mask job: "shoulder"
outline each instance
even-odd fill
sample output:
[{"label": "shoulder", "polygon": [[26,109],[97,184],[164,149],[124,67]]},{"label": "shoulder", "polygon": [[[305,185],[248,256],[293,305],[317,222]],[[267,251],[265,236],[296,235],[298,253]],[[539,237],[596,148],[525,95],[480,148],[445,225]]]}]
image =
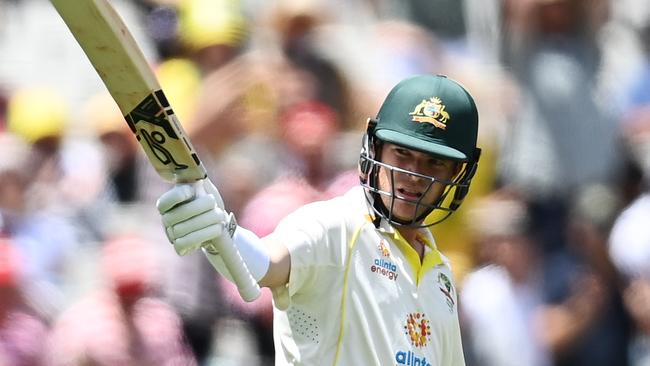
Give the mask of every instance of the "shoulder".
[{"label": "shoulder", "polygon": [[352,209],[357,211],[363,207],[364,197],[363,188],[360,186],[355,186],[343,194],[329,199],[313,202],[305,205],[300,209],[311,210],[339,210],[347,207],[348,212]]},{"label": "shoulder", "polygon": [[353,188],[344,194],[327,200],[314,202],[304,205],[285,217],[280,223],[279,228],[287,224],[299,225],[309,223],[317,223],[326,228],[336,227],[341,225],[348,221],[354,221],[357,219],[363,219],[367,211],[364,204],[365,200],[363,193],[363,189],[359,186]]},{"label": "shoulder", "polygon": [[437,249],[437,246],[436,249],[438,252],[443,263],[450,271],[453,271],[451,260],[445,255]]},{"label": "shoulder", "polygon": [[313,202],[298,209],[283,219],[269,236],[271,240],[284,244],[291,254],[292,267],[299,264],[306,266],[317,262],[340,263],[345,254],[348,241],[353,235],[356,229],[366,220],[367,210],[363,205],[364,201],[364,192],[353,189],[344,195],[324,201]]}]

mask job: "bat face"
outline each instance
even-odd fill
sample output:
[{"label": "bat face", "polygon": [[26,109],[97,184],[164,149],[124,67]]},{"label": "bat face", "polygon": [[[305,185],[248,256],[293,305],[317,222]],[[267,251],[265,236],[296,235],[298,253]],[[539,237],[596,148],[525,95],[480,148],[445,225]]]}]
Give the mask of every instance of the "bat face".
[{"label": "bat face", "polygon": [[162,91],[154,74],[136,42],[121,18],[106,0],[50,0],[82,48],[116,102],[130,127],[152,164],[161,177],[170,182],[191,182],[206,178],[206,170],[199,159]]},{"label": "bat face", "polygon": [[206,178],[207,174],[198,156],[194,151],[182,130],[177,118],[169,104],[162,90],[157,90],[148,96],[129,113],[125,115],[126,121],[147,155],[159,174],[167,181],[180,182],[191,182]]}]

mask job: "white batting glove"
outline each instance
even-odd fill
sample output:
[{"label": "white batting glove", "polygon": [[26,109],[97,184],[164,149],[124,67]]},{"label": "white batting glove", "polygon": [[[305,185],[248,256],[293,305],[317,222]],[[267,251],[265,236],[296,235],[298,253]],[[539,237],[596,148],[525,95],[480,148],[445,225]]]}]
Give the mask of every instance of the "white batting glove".
[{"label": "white batting glove", "polygon": [[228,223],[233,221],[232,216],[223,209],[223,201],[219,193],[210,180],[206,179],[192,184],[178,184],[159,198],[157,202],[157,208],[161,215],[166,234],[169,240],[173,245],[177,253],[181,256],[198,249],[211,240],[217,240],[223,235],[233,235],[228,232]]}]

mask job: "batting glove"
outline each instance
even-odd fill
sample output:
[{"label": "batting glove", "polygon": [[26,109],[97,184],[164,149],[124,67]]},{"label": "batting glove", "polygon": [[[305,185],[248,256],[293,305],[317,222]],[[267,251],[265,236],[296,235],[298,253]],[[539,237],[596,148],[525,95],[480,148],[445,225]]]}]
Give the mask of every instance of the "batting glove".
[{"label": "batting glove", "polygon": [[267,250],[259,237],[252,232],[237,225],[233,214],[226,212],[223,206],[223,201],[218,191],[211,181],[207,179],[193,184],[178,184],[159,198],[157,202],[157,207],[161,215],[166,234],[176,251],[181,256],[201,248],[211,264],[216,270],[234,283],[233,277],[217,250],[216,242],[227,236],[236,246],[242,258],[247,265],[253,278],[258,281],[267,273],[270,263],[270,258]]},{"label": "batting glove", "polygon": [[232,216],[223,209],[223,200],[210,180],[206,179],[192,184],[178,184],[159,198],[157,202],[157,207],[162,219],[166,234],[176,251],[181,256],[200,248],[212,240],[216,240],[226,233],[226,226]]}]

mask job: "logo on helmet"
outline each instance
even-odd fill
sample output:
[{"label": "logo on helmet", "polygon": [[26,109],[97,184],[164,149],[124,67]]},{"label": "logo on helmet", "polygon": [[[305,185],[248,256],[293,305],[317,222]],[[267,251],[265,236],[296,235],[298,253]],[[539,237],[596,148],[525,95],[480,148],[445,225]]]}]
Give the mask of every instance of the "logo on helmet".
[{"label": "logo on helmet", "polygon": [[436,97],[433,97],[429,99],[423,99],[414,109],[409,115],[413,116],[411,121],[423,123],[432,123],[436,128],[446,129],[446,124],[450,117],[448,113],[445,110],[445,106],[440,98]]}]

